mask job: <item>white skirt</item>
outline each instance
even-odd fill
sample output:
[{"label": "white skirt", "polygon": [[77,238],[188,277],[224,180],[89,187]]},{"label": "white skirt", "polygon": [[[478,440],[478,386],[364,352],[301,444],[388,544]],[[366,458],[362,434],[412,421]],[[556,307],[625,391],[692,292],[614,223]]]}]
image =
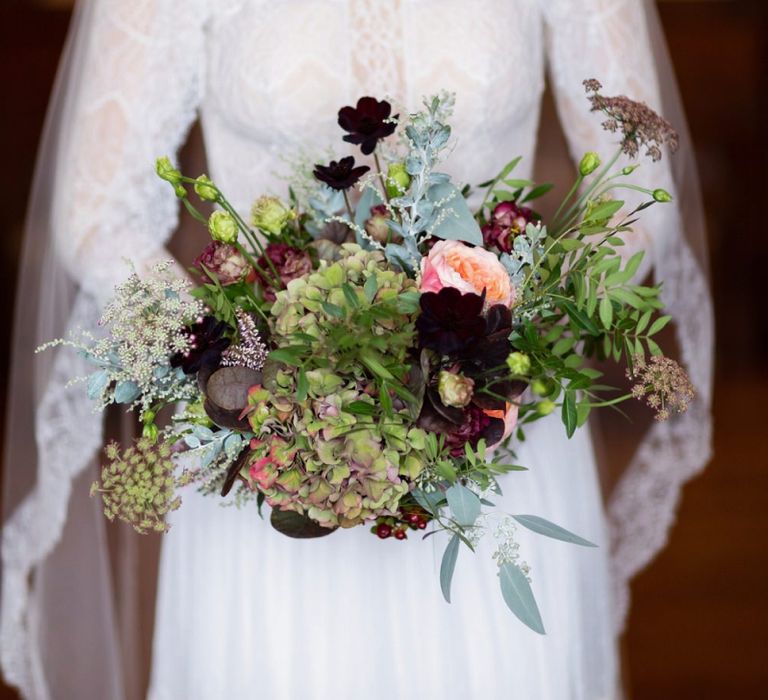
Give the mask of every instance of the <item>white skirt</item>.
[{"label": "white skirt", "polygon": [[487,534],[474,554],[464,547],[459,553],[450,606],[441,596],[438,575],[440,558],[448,538],[441,535],[422,540],[420,532],[411,530],[408,541],[379,540],[363,526],[315,540],[293,540],[278,533],[252,509],[221,508],[214,498],[188,492],[162,548],[149,699],[154,700],[328,700],[457,699],[594,700],[618,698],[617,650],[612,631],[605,527],[592,444],[585,428],[568,441],[556,415],[530,426],[526,442],[517,446],[517,461],[530,469],[502,477],[503,497],[493,498],[499,511],[541,515],[600,545],[589,549],[553,540],[518,528],[521,559],[530,564],[532,584],[547,633],[541,637],[521,624],[506,607],[500,594],[492,533]]}]

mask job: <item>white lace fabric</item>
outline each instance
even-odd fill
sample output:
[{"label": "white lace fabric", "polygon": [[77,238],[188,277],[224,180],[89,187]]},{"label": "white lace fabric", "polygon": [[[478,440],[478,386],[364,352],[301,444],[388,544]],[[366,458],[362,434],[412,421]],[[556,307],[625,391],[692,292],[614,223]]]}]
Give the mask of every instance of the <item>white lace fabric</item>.
[{"label": "white lace fabric", "polygon": [[[76,65],[66,84],[50,200],[51,234],[57,256],[82,289],[62,330],[91,327],[115,282],[129,274],[124,258],[143,268],[165,254],[164,246],[178,222],[178,203],[152,170],[155,156],[176,154],[196,114],[202,116],[210,174],[243,213],[258,194],[283,188],[275,173],[285,169],[282,156],[302,148],[340,144],[335,112],[364,94],[387,95],[416,108],[422,96],[446,88],[458,96],[452,125],[457,142],[445,169],[462,182],[481,182],[515,155],[523,155],[519,177],[530,176],[547,61],[562,123],[575,160],[589,149],[609,155],[614,137],[601,130],[599,116],[589,114],[581,80],[596,76],[607,94],[623,93],[657,107],[661,103],[656,66],[647,29],[645,4],[634,0],[477,0],[284,0],[192,0],[103,0],[82,4]],[[676,320],[682,355],[701,397],[688,414],[652,428],[614,492],[608,505],[615,590],[615,629],[620,631],[628,607],[628,581],[665,543],[683,482],[703,467],[709,457],[710,433],[712,318],[706,278],[696,255],[682,233],[681,213],[674,204],[651,209],[628,248],[649,247],[649,264],[664,283],[664,298]],[[98,417],[91,414],[81,387],[65,388],[66,380],[84,370],[71,354],[58,352],[38,406],[35,438],[38,449],[37,482],[6,519],[3,535],[3,577],[0,652],[5,677],[30,698],[61,697],[51,690],[40,649],[41,620],[34,618],[36,583],[64,528],[73,480],[85,469],[99,448],[102,433]],[[644,165],[637,173],[642,183],[676,192],[667,155],[658,165]],[[122,697],[117,680],[103,697]]]}]

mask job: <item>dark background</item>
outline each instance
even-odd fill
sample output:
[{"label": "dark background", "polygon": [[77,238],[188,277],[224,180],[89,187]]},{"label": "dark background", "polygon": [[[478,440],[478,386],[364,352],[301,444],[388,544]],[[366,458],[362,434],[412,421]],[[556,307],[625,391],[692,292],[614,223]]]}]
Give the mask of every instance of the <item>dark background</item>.
[{"label": "dark background", "polygon": [[[683,1],[661,0],[658,5],[696,145],[709,229],[712,275],[718,324],[715,405],[715,458],[705,473],[687,486],[668,548],[633,582],[633,605],[623,647],[628,693],[632,700],[678,699],[763,698],[768,687],[768,552],[763,539],[768,533],[768,458],[765,454],[765,397],[768,393],[768,314],[763,310],[768,269],[768,233],[763,208],[768,202],[766,133],[768,106],[768,3],[764,0]],[[43,117],[69,18],[68,2],[1,1],[0,8],[0,83],[3,95],[0,117],[0,294],[5,312],[0,328],[0,368],[6,369],[11,305],[26,204]],[[17,695],[0,685],[0,699]],[[0,396],[6,395],[2,372]]]}]

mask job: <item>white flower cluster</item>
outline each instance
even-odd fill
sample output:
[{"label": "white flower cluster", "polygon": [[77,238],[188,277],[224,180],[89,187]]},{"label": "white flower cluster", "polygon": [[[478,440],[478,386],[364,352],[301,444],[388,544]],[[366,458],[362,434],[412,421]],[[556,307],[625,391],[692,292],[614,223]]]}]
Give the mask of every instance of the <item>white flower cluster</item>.
[{"label": "white flower cluster", "polygon": [[494,536],[498,543],[497,548],[492,557],[500,567],[505,564],[511,563],[519,567],[522,572],[529,578],[530,568],[526,562],[520,560],[519,548],[520,546],[516,539],[517,528],[513,520],[510,516],[502,516],[494,532]]}]

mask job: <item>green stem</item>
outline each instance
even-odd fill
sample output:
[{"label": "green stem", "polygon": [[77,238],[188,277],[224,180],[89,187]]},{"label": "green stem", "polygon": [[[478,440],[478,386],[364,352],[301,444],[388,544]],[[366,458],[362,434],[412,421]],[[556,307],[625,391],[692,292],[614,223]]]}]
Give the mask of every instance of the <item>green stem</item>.
[{"label": "green stem", "polygon": [[552,222],[556,222],[562,210],[566,204],[573,196],[577,191],[584,179],[584,176],[579,173],[577,177],[569,191],[565,197],[561,202],[552,218]]},{"label": "green stem", "polygon": [[382,170],[379,159],[378,154],[376,150],[374,150],[374,160],[377,171],[382,187],[383,193],[388,206],[390,201],[387,191],[386,182],[386,178]]},{"label": "green stem", "polygon": [[355,219],[348,195],[346,190],[342,190],[343,195],[346,208],[350,218],[350,220],[353,224]]}]

